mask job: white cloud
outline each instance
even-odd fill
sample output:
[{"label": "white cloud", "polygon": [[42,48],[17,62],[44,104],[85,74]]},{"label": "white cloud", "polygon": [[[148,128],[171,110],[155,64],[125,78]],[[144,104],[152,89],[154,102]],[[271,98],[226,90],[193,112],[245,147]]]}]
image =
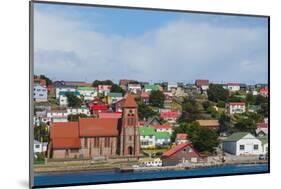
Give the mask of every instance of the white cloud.
[{"label": "white cloud", "polygon": [[200,78],[207,78],[214,81],[229,81],[238,82],[251,81],[262,82],[267,81],[267,32],[266,28],[257,27],[253,28],[244,26],[234,27],[229,27],[200,22],[192,22],[181,19],[173,21],[162,27],[142,34],[138,36],[130,37],[114,34],[107,34],[98,32],[94,29],[90,30],[87,26],[88,23],[82,20],[70,18],[63,14],[55,12],[35,10],[35,73],[44,73],[55,79],[78,80],[112,79],[116,80],[124,78],[128,78],[151,81],[167,80],[174,81],[188,81]]}]

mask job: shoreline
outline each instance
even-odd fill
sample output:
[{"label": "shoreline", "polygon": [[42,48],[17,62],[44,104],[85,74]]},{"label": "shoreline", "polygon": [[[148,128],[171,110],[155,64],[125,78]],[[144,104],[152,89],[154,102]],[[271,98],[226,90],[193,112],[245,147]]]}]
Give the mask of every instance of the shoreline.
[{"label": "shoreline", "polygon": [[187,166],[176,166],[154,167],[140,167],[136,168],[128,167],[121,168],[113,167],[95,167],[90,165],[86,166],[79,166],[57,167],[40,167],[34,168],[34,175],[55,174],[71,173],[86,172],[110,172],[112,171],[124,173],[129,172],[147,172],[152,171],[171,170],[175,170],[173,171],[182,170],[190,170],[203,168],[207,168],[220,167],[228,165],[243,165],[268,164],[268,161],[257,161],[255,162],[234,162],[206,164],[195,164]]}]

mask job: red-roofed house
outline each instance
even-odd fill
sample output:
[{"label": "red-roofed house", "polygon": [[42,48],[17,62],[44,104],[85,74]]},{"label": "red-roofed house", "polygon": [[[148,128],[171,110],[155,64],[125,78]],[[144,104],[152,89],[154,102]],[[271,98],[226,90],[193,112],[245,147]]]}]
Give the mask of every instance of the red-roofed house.
[{"label": "red-roofed house", "polygon": [[106,105],[94,105],[90,106],[91,113],[94,115],[98,115],[99,113],[103,113],[107,112],[108,106]]},{"label": "red-roofed house", "polygon": [[180,116],[179,112],[173,112],[167,111],[169,112],[160,112],[160,118],[161,118],[169,122],[170,123],[175,123],[176,121]]},{"label": "red-roofed house", "polygon": [[160,125],[151,125],[153,126],[150,126],[154,128],[156,132],[169,132],[167,133],[172,134],[173,130],[172,131],[172,126],[169,124],[162,124],[164,125],[158,124]]},{"label": "red-roofed house", "polygon": [[140,138],[138,124],[137,104],[136,103],[133,96],[129,94],[127,97],[123,107],[123,113],[121,118],[80,118],[78,122],[55,123],[51,126],[50,149],[49,157],[54,158],[85,158],[90,159],[94,157],[126,156],[140,156]]},{"label": "red-roofed house", "polygon": [[187,137],[189,136],[185,133],[177,133],[176,138],[176,144],[178,144],[187,143],[188,141]]},{"label": "red-roofed house", "polygon": [[195,81],[195,85],[202,93],[206,93],[207,89],[208,91],[209,85],[209,80],[204,80],[200,79]]},{"label": "red-roofed house", "polygon": [[262,122],[264,123],[257,123],[256,135],[259,137],[263,137],[267,135],[268,135],[268,123]]},{"label": "red-roofed house", "polygon": [[150,97],[149,93],[143,92],[141,94],[141,99],[143,103],[148,104],[149,102],[149,95]]},{"label": "red-roofed house", "polygon": [[97,90],[98,88],[98,92],[99,94],[103,94],[103,95],[107,96],[108,92],[109,94],[112,86],[110,85],[98,85]]},{"label": "red-roofed house", "polygon": [[226,106],[227,109],[229,114],[242,113],[244,113],[246,110],[245,103],[243,102],[229,102],[231,103],[227,103]]},{"label": "red-roofed house", "polygon": [[162,160],[163,166],[172,166],[180,164],[191,163],[195,163],[200,162],[208,160],[200,155],[193,147],[191,143],[181,143],[183,144],[179,144],[172,148],[164,152],[161,158]]},{"label": "red-roofed house", "polygon": [[268,89],[260,89],[260,95],[265,96],[263,97],[268,97]]}]

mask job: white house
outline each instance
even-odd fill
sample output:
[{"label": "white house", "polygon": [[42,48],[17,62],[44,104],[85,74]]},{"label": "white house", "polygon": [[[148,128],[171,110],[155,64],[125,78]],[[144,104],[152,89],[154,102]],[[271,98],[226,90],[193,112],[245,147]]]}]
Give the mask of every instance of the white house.
[{"label": "white house", "polygon": [[232,92],[235,92],[240,90],[240,84],[234,83],[230,83],[226,84],[222,87],[226,89],[227,89]]},{"label": "white house", "polygon": [[242,155],[256,155],[263,154],[262,144],[261,140],[260,140],[251,134],[246,132],[236,132],[238,133],[234,133],[227,138],[223,141],[223,151],[237,156]]},{"label": "white house", "polygon": [[141,134],[140,139],[141,148],[144,148],[155,147],[156,143],[156,140],[154,135],[142,135]]},{"label": "white house", "polygon": [[97,96],[98,92],[97,94],[97,89],[93,87],[77,87],[77,90],[80,94],[81,95],[84,97],[84,100],[95,100],[93,99]]},{"label": "white house", "polygon": [[229,114],[242,113],[244,113],[246,110],[245,103],[243,102],[229,102],[231,103],[227,103],[226,106],[227,109]]},{"label": "white house", "polygon": [[48,101],[47,97],[48,99],[48,93],[47,88],[40,85],[34,85],[34,97],[33,95],[34,101],[39,102],[46,102]]},{"label": "white house", "polygon": [[88,116],[92,115],[90,114],[90,110],[87,108],[67,108],[67,115],[72,115],[70,114],[74,115],[79,114],[84,114]]},{"label": "white house", "polygon": [[58,102],[60,106],[66,106],[68,105],[68,101],[67,98],[66,93],[70,93],[78,97],[79,99],[80,97],[80,93],[77,91],[72,92],[66,91],[63,91],[59,92],[59,95]]},{"label": "white house", "polygon": [[141,85],[139,84],[128,84],[127,89],[129,91],[136,94],[137,93],[141,92]]},{"label": "white house", "polygon": [[34,140],[34,145],[33,152],[36,153],[46,152],[47,150],[48,143],[46,142],[42,142],[42,143],[36,140]]},{"label": "white house", "polygon": [[177,89],[178,85],[176,82],[168,82],[167,87],[167,91],[171,91],[173,89]]},{"label": "white house", "polygon": [[108,92],[109,94],[112,86],[110,85],[98,85],[98,89],[97,87],[98,91],[98,94],[102,94],[106,96],[107,96]]},{"label": "white house", "polygon": [[50,110],[52,111],[47,111],[47,119],[51,120],[51,122],[66,122],[69,120],[67,119],[68,115],[67,111],[63,110]]},{"label": "white house", "polygon": [[169,124],[165,124],[161,125],[162,124],[158,125],[154,125],[152,126],[155,130],[157,132],[167,132],[171,135],[173,131],[172,128],[173,127]]},{"label": "white house", "polygon": [[75,92],[76,91],[76,87],[68,85],[60,85],[56,87],[55,90],[56,95],[56,99],[59,99],[60,93],[61,92]]}]

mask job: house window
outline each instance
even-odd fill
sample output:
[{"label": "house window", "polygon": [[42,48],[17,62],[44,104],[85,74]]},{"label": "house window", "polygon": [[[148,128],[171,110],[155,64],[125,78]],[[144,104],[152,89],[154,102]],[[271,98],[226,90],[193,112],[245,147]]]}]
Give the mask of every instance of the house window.
[{"label": "house window", "polygon": [[40,148],[40,145],[38,143],[36,146],[35,144],[35,148]]},{"label": "house window", "polygon": [[99,138],[95,137],[97,138],[94,138],[94,146],[95,148],[99,147]]},{"label": "house window", "polygon": [[88,145],[88,138],[84,138],[84,147],[86,147],[87,149]]},{"label": "house window", "polygon": [[254,150],[258,150],[258,145],[256,143],[254,146]]},{"label": "house window", "polygon": [[244,150],[245,148],[245,146],[244,145],[240,145],[240,150]]},{"label": "house window", "polygon": [[73,153],[78,153],[80,151],[77,149],[71,149],[70,152]]},{"label": "house window", "polygon": [[110,147],[110,138],[108,137],[105,138],[105,142],[104,146],[106,147]]}]

